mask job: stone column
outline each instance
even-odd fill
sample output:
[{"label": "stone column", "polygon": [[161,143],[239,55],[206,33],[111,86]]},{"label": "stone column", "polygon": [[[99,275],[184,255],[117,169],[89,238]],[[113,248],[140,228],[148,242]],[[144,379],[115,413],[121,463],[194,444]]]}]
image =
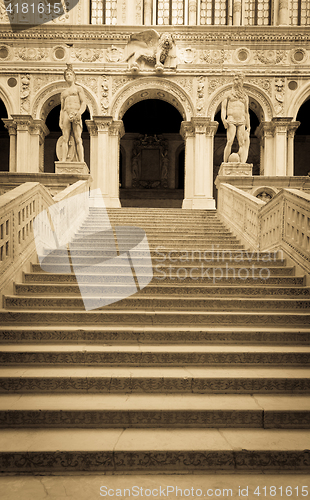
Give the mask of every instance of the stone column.
[{"label": "stone column", "polygon": [[109,128],[109,145],[110,153],[109,158],[110,158],[109,181],[109,194],[110,198],[109,203],[109,207],[118,208],[120,207],[119,194],[119,167],[120,145],[120,138],[124,135],[125,131],[124,126],[122,120],[113,121]]},{"label": "stone column", "polygon": [[278,15],[278,25],[288,25],[289,23],[289,4],[288,0],[279,0]]},{"label": "stone column", "polygon": [[185,140],[185,195],[182,207],[196,209],[215,209],[215,201],[213,198],[213,140],[214,132],[217,127],[217,122],[211,122],[209,118],[203,117],[193,117],[190,122],[182,122],[180,133]]},{"label": "stone column", "polygon": [[148,26],[152,25],[152,0],[144,0],[144,25]]},{"label": "stone column", "polygon": [[10,139],[9,152],[9,171],[12,172],[16,172],[16,130],[17,126],[13,119],[2,119],[3,122],[5,127],[8,131]]},{"label": "stone column", "polygon": [[273,175],[278,176],[287,176],[287,134],[288,128],[293,118],[279,117],[275,117],[271,120],[274,127],[274,162],[275,166]]},{"label": "stone column", "polygon": [[197,25],[197,1],[195,0],[189,0],[189,26]]},{"label": "stone column", "polygon": [[288,127],[287,146],[287,176],[294,176],[294,139],[295,133],[300,124],[300,122],[291,122]]},{"label": "stone column", "polygon": [[233,25],[238,26],[242,25],[241,24],[241,15],[242,7],[241,0],[233,0]]},{"label": "stone column", "polygon": [[29,115],[12,115],[13,120],[16,124],[17,135],[16,142],[16,172],[32,172],[32,152],[30,146],[30,137],[29,128],[33,121],[32,117]]},{"label": "stone column", "polygon": [[96,158],[97,156],[96,167],[92,172],[93,184],[93,189],[100,188],[104,199],[107,200],[109,196],[109,183],[108,185],[110,162],[109,139],[109,128],[113,121],[112,117],[104,116],[94,116],[92,121],[96,124],[98,134],[97,139],[97,145]]},{"label": "stone column", "polygon": [[274,148],[274,126],[272,122],[261,122],[256,132],[261,141],[261,156],[260,175],[269,176],[275,176],[275,164],[274,157],[275,159]]},{"label": "stone column", "polygon": [[31,161],[31,172],[37,172],[44,171],[44,141],[45,137],[49,134],[49,131],[43,120],[33,120],[29,127],[30,139]]},{"label": "stone column", "polygon": [[94,121],[90,120],[85,121],[90,137],[90,174],[93,180],[93,184],[95,182],[94,179],[95,172],[97,172],[98,154],[97,156],[98,140],[98,132],[97,127]]},{"label": "stone column", "polygon": [[194,128],[192,123],[188,121],[181,122],[180,134],[184,140],[185,146],[185,168],[184,191],[184,199],[182,204],[182,208],[192,208],[192,201],[194,194],[194,185],[193,187],[194,172],[195,150],[194,152],[195,140],[195,133]]}]

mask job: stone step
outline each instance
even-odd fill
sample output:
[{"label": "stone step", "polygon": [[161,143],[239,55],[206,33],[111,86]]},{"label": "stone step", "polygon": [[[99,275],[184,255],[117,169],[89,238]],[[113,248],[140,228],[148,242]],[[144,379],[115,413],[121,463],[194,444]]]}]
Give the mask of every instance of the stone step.
[{"label": "stone step", "polygon": [[[247,474],[252,472],[261,473],[266,472],[309,473],[310,463],[310,430],[302,430],[270,429],[175,429],[168,428],[148,429],[63,429],[4,429],[0,431],[0,470],[5,473],[44,474],[48,473],[66,475],[71,471],[85,473],[127,474],[132,473],[207,473],[214,472]],[[167,494],[167,488],[163,487],[164,493]],[[97,483],[102,484],[102,480]]]},{"label": "stone step", "polygon": [[47,365],[43,367],[31,366],[0,367],[0,393],[8,393],[71,393],[151,393],[248,394],[256,393],[269,394],[310,394],[310,376],[309,369],[298,367],[267,367],[257,366],[251,367],[235,366],[225,367],[221,366],[203,367],[196,366],[186,367],[127,367],[75,366],[62,366],[52,367]]},{"label": "stone step", "polygon": [[[258,285],[259,283],[265,286],[273,284],[294,284],[303,285],[304,277],[294,277],[294,268],[289,269],[287,274],[283,268],[235,268],[203,267],[198,271],[192,272],[181,269],[166,269],[158,268],[149,278],[160,284],[174,284],[178,281],[184,285],[203,284],[210,285],[222,283],[234,285]],[[97,264],[94,266],[85,274],[85,265],[82,264],[73,266],[81,281],[86,283],[93,282],[103,282],[112,280],[116,283],[132,283],[131,273],[127,269],[127,273],[114,273],[105,267]],[[41,276],[40,281],[67,281],[67,276],[71,276],[69,281],[77,282],[74,274],[66,274],[67,268],[64,264],[48,265],[44,265],[45,271],[38,264],[31,267],[37,274]],[[148,277],[148,274],[139,268],[139,274]]]},{"label": "stone step", "polygon": [[310,326],[299,327],[298,330],[288,328],[284,326],[280,328],[261,327],[258,331],[255,327],[243,327],[233,328],[229,325],[225,327],[209,326],[205,329],[193,326],[187,328],[182,326],[178,329],[167,327],[137,327],[129,329],[118,325],[116,328],[105,326],[70,326],[61,327],[45,325],[41,327],[33,325],[28,326],[17,326],[0,326],[0,343],[6,345],[18,343],[23,344],[42,342],[52,345],[56,344],[61,346],[88,342],[97,345],[107,344],[112,345],[155,345],[180,344],[192,346],[196,344],[200,346],[217,344],[226,345],[270,345],[275,346],[279,344],[293,346],[310,346]]},{"label": "stone step", "polygon": [[12,395],[0,395],[0,428],[142,428],[254,428],[277,429],[294,428],[306,429],[310,427],[310,399],[309,395],[289,396],[276,394],[268,395],[236,395],[164,394],[86,394],[79,395],[69,394],[37,394]]},{"label": "stone step", "polygon": [[121,326],[142,326],[146,327],[160,326],[164,328],[173,325],[192,327],[228,326],[232,329],[242,326],[277,328],[281,327],[309,328],[310,322],[310,314],[303,312],[277,312],[273,310],[266,312],[260,310],[259,305],[255,303],[254,312],[238,312],[234,311],[228,312],[211,312],[193,311],[189,312],[177,311],[131,311],[107,309],[90,311],[70,310],[55,311],[38,309],[27,310],[0,310],[0,325],[22,325],[26,326],[45,325],[72,325],[85,327],[99,324],[103,327],[117,325],[117,329]]},{"label": "stone step", "polygon": [[[271,287],[268,282],[264,283],[257,283],[258,286],[225,286],[224,282],[219,287],[212,284],[201,286],[191,285],[184,287],[181,280],[172,286],[159,284],[149,285],[145,288],[140,290],[139,294],[162,296],[172,296],[177,294],[179,296],[202,296],[206,297],[213,296],[227,297],[232,296],[257,297],[274,297],[279,296],[288,298],[293,297],[305,298],[310,296],[310,287]],[[75,295],[80,295],[80,289],[78,284],[51,284],[47,283],[39,284],[27,284],[23,283],[14,285],[14,294],[21,295],[31,294],[54,295],[58,294]],[[123,294],[126,285],[109,283],[105,284],[91,283],[83,288],[83,293],[89,293],[95,296],[119,293]]]},{"label": "stone step", "polygon": [[[129,297],[120,300],[120,294],[113,294],[108,291],[103,292],[98,296],[85,293],[89,290],[83,288],[83,293],[84,299],[89,298],[92,302],[91,309],[96,309],[101,308],[102,304],[101,299],[106,298],[115,300],[113,304],[106,305],[102,308],[102,312],[116,310],[132,312],[132,310],[141,311],[157,312],[167,310],[171,312],[176,312],[221,311],[247,311],[251,312],[257,309],[261,311],[285,311],[298,312],[310,315],[310,299],[306,298],[289,298],[285,297],[277,298],[270,297],[264,298],[259,297],[251,298],[246,297],[242,298],[235,298],[227,297],[223,298],[199,296],[194,298],[190,297],[171,296],[167,297],[154,297],[143,294],[137,293]],[[57,296],[18,296],[8,295],[4,296],[4,307],[7,309],[38,309],[47,310],[56,309],[59,311],[70,309],[84,309],[83,299],[79,297],[70,297],[58,294]]]},{"label": "stone step", "polygon": [[[211,271],[208,276],[202,277],[193,273],[184,279],[180,274],[180,279],[175,272],[168,272],[163,274],[155,273],[152,281],[150,287],[154,285],[158,282],[158,286],[166,288],[170,286],[185,286],[185,284],[189,286],[194,286],[212,287],[216,285],[221,286],[241,286],[270,287],[274,285],[278,287],[299,287],[303,285],[303,277],[278,276],[282,273],[276,273],[274,268],[268,279],[264,278],[263,270],[258,269],[252,278],[253,273],[249,274],[249,278],[245,279],[241,277],[239,278],[237,272],[234,278],[233,273],[228,273],[224,270],[223,279],[218,279],[218,272],[213,275]],[[53,274],[41,271],[42,272],[30,273],[25,273],[24,278],[25,283],[46,283],[65,284],[63,283],[71,284],[78,283],[75,274]],[[112,271],[106,272],[106,269],[103,274],[79,274],[79,283],[105,283],[110,284],[112,283],[124,285],[126,283],[132,283],[132,279],[124,274],[113,275]],[[140,275],[142,274],[140,269]]]},{"label": "stone step", "polygon": [[[158,244],[169,246],[173,243],[176,244],[193,244],[193,237],[195,237],[195,243],[203,245],[209,243],[219,244],[229,242],[233,243],[238,241],[237,238],[231,235],[215,235],[210,233],[210,235],[185,235],[170,233],[169,237],[159,236],[158,234],[148,235],[148,241],[150,245],[154,244]],[[95,242],[108,244],[115,243],[115,236],[110,234],[106,235],[107,231],[101,231],[97,233],[92,231],[84,231],[76,234],[76,236],[70,243],[70,247],[73,243],[75,245],[86,242],[95,243]],[[117,233],[117,240],[122,235],[121,241],[122,243],[133,244],[137,244],[137,235],[129,235],[122,233]]]},{"label": "stone step", "polygon": [[144,366],[148,367],[155,366],[171,366],[176,367],[186,365],[191,366],[232,365],[249,366],[253,365],[288,366],[305,366],[310,364],[310,347],[302,346],[297,347],[285,346],[224,346],[219,345],[205,346],[198,345],[190,347],[186,345],[171,346],[167,345],[161,346],[94,346],[90,344],[71,346],[54,346],[41,344],[37,345],[21,345],[23,346],[2,345],[0,352],[0,365],[24,365],[35,366],[48,365],[69,366],[73,365],[92,366]]}]

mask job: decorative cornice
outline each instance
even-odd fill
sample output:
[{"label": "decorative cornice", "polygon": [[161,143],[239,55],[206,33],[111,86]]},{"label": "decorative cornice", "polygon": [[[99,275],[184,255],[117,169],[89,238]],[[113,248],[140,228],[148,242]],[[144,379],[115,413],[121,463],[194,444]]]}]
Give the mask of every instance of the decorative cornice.
[{"label": "decorative cornice", "polygon": [[[274,26],[255,27],[225,26],[221,27],[215,26],[208,26],[207,29],[203,26],[185,26],[181,27],[170,27],[170,31],[173,35],[175,40],[186,41],[190,41],[195,43],[206,42],[214,42],[218,43],[225,42],[275,42],[298,42],[303,43],[310,40],[310,33],[307,27],[295,26],[276,27]],[[141,26],[129,26],[125,28],[121,25],[118,30],[115,26],[97,26],[93,25],[83,26],[44,26],[18,31],[14,31],[7,25],[1,25],[1,35],[0,40],[33,40],[37,39],[44,40],[77,40],[113,41],[114,45],[116,41],[125,42],[129,40],[132,33],[141,32]],[[166,27],[155,26],[159,33],[167,31]]]}]

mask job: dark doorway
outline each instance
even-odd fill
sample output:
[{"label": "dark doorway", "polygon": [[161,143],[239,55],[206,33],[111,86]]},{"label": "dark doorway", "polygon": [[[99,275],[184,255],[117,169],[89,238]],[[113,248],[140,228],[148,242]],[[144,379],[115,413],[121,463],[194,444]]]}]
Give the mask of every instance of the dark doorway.
[{"label": "dark doorway", "polygon": [[8,130],[5,127],[2,118],[8,118],[7,110],[2,100],[0,100],[0,171],[9,171],[9,154],[10,142]]},{"label": "dark doorway", "polygon": [[184,142],[179,133],[182,117],[178,110],[165,101],[154,99],[137,102],[124,114],[123,119],[125,134],[121,140],[120,197],[122,206],[181,207],[184,194],[184,153],[180,155],[182,148],[184,152]]},{"label": "dark doorway", "polygon": [[303,103],[298,112],[296,120],[300,122],[300,125],[296,131],[295,135],[294,146],[294,176],[307,176],[310,170],[309,162],[310,152],[310,125],[309,121],[310,111],[310,99],[309,99]]}]

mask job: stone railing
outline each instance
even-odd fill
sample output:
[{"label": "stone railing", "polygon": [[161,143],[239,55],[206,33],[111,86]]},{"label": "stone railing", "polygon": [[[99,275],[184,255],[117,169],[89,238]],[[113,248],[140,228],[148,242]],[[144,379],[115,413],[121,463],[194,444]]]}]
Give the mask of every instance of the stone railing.
[{"label": "stone railing", "polygon": [[302,191],[293,189],[283,189],[267,203],[235,187],[225,183],[220,183],[218,194],[218,213],[223,220],[243,243],[252,250],[271,251],[281,250],[304,271],[310,274],[310,195]]},{"label": "stone railing", "polygon": [[225,183],[220,183],[218,190],[218,213],[237,235],[248,248],[257,249],[259,246],[259,235],[260,231],[259,224],[259,218],[258,216],[260,208],[266,204],[257,198],[235,187]]},{"label": "stone railing", "polygon": [[[35,217],[40,213],[50,207],[55,207],[58,214],[57,222],[60,226],[64,223],[76,228],[82,221],[88,211],[88,200],[89,180],[77,182],[70,186],[53,198],[45,187],[38,183],[28,182],[0,196],[0,293],[13,291],[13,281],[21,278],[21,274],[29,264],[31,258],[36,257],[36,249],[33,230]],[[69,204],[71,210],[61,211],[63,201],[76,195],[81,195],[75,198],[79,200],[78,206],[75,202]],[[43,234],[48,235],[52,230],[47,217],[46,223],[41,229]],[[62,215],[66,218],[64,222]]]}]

